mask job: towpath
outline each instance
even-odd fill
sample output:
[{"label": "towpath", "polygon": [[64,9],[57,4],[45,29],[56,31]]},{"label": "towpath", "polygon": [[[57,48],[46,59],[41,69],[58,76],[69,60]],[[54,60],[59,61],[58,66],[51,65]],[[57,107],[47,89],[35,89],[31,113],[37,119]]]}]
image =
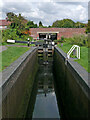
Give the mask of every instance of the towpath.
[{"label": "towpath", "polygon": [[5,46],[0,46],[0,54],[3,50],[4,51],[8,48]]}]

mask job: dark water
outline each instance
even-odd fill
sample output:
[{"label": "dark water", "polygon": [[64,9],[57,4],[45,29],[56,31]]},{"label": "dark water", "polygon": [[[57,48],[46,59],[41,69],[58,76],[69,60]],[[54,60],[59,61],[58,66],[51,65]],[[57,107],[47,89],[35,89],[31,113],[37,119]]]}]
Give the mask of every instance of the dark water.
[{"label": "dark water", "polygon": [[44,56],[43,57],[39,57],[38,59],[39,65],[39,69],[37,74],[36,77],[32,92],[32,96],[30,100],[30,102],[28,108],[26,117],[29,118],[60,118],[60,116],[58,108],[57,101],[55,93],[54,82],[53,71],[52,67],[53,69],[53,58],[51,57],[47,57],[44,53]]},{"label": "dark water", "polygon": [[89,108],[90,102],[79,84],[78,84],[76,79],[70,70],[65,64],[63,60],[56,50],[53,56],[54,57],[48,57],[46,53],[41,57],[38,58],[39,68],[36,77],[33,87],[32,93],[30,99],[30,100],[27,111],[26,118],[57,118],[61,120],[90,120],[90,116],[89,112],[90,112]]}]

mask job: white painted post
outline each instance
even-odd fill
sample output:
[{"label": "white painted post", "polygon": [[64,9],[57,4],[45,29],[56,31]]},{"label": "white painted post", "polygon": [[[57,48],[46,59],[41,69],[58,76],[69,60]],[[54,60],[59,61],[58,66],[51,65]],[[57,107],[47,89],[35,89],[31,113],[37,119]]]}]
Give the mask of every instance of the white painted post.
[{"label": "white painted post", "polygon": [[78,57],[78,46],[77,48],[77,59]]},{"label": "white painted post", "polygon": [[47,40],[48,36],[46,33],[46,38]]},{"label": "white painted post", "polygon": [[79,48],[79,60],[80,58],[80,46]]}]

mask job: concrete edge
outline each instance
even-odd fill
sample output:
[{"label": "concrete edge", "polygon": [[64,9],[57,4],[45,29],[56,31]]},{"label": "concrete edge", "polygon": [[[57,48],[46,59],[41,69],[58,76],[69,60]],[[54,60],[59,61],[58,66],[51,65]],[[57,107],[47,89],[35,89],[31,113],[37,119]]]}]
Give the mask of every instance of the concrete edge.
[{"label": "concrete edge", "polygon": [[59,53],[63,60],[66,61],[66,57],[67,59],[66,54],[67,53],[63,52],[64,51],[59,48],[60,47],[55,47],[55,48]]},{"label": "concrete edge", "polygon": [[33,55],[37,50],[37,48],[32,48],[29,50],[21,56],[15,61],[6,69],[3,71],[3,76],[2,74],[3,82],[1,86],[3,94],[2,95],[2,101],[3,101],[12,87],[18,78],[21,73],[23,69],[26,65],[26,64],[28,61]]},{"label": "concrete edge", "polygon": [[[74,73],[73,76],[78,79],[75,80],[77,80],[77,84],[78,82],[79,84],[82,89],[82,91],[83,89],[85,93],[89,98],[90,100],[90,93],[89,95],[90,91],[90,86],[89,79],[90,73],[87,72],[81,65],[76,62],[71,60],[67,60],[67,64],[66,64],[70,71]],[[56,50],[60,55],[64,61],[65,63],[66,61],[66,55],[60,48],[56,47],[55,48]]]},{"label": "concrete edge", "polygon": [[[12,76],[15,72],[27,58],[29,54],[30,55],[36,48],[35,46],[34,48],[32,47],[31,49],[26,52],[15,61],[8,67],[6,69],[2,71],[2,84],[1,82],[0,87],[3,87],[8,81],[11,76],[12,78]],[[1,74],[1,73],[0,72],[0,74]]]}]

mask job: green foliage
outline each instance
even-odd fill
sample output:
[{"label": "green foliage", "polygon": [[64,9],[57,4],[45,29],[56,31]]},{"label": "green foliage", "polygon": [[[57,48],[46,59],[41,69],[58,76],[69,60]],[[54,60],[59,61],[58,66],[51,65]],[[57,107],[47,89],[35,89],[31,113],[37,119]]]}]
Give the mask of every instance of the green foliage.
[{"label": "green foliage", "polygon": [[76,28],[82,28],[86,27],[86,24],[78,22],[76,22],[75,25]]},{"label": "green foliage", "polygon": [[64,36],[61,36],[61,42],[64,42]]},{"label": "green foliage", "polygon": [[14,29],[20,30],[21,31],[25,30],[25,21],[26,19],[22,16],[20,15],[22,14],[17,15],[11,12],[10,12],[8,13],[7,14],[7,20],[10,21],[11,21],[11,26],[10,24],[9,28]]},{"label": "green foliage", "polygon": [[27,26],[30,28],[37,28],[38,27],[36,23],[35,25],[33,21],[28,21]]},{"label": "green foliage", "polygon": [[90,33],[88,33],[88,46],[90,50]]},{"label": "green foliage", "polygon": [[[2,56],[2,67],[0,66],[0,71],[1,71],[10,65],[11,63],[13,63],[17,58],[19,58],[21,55],[24,54],[26,51],[28,51],[30,48],[27,47],[8,47],[8,49],[2,52],[2,54],[0,53],[0,58]],[[1,69],[2,68],[2,69]]]},{"label": "green foliage", "polygon": [[7,16],[7,20],[9,21],[13,21],[13,19],[15,16],[16,15],[12,12],[10,12],[6,14]]},{"label": "green foliage", "polygon": [[[90,73],[90,70],[88,68],[88,48],[85,46],[84,46],[80,47],[80,49],[81,53],[80,51],[81,55],[80,53],[80,59],[74,60],[77,62],[82,66]],[[66,41],[67,42],[63,43],[63,47],[61,47],[61,44],[58,44],[59,49],[60,48],[66,53],[69,51],[72,46],[71,44]]]},{"label": "green foliage", "polygon": [[69,40],[69,43],[73,45],[74,44],[81,46],[87,46],[88,48],[88,36],[86,35],[81,34],[79,35],[75,35],[72,37],[73,38]]},{"label": "green foliage", "polygon": [[58,44],[58,48],[59,46],[66,54],[72,46],[72,45],[66,42],[64,44],[63,42],[63,47],[61,47],[61,44]]},{"label": "green foliage", "polygon": [[11,12],[8,13],[7,14],[7,20],[10,21],[11,21],[11,25],[8,26],[8,29],[4,30],[3,29],[2,36],[2,42],[6,42],[8,40],[6,39],[20,40],[27,40],[27,38],[30,38],[31,41],[30,33],[28,32],[30,27],[29,25],[28,27],[29,23],[28,24],[27,26],[27,20],[22,16],[20,15],[22,14],[17,15]]},{"label": "green foliage", "polygon": [[62,20],[58,20],[53,23],[52,27],[56,27],[65,28],[70,28],[74,27],[74,23],[75,24],[71,19],[64,19]]},{"label": "green foliage", "polygon": [[43,27],[42,23],[43,22],[39,21],[39,27]]},{"label": "green foliage", "polygon": [[20,32],[16,30],[18,29],[6,29],[8,30],[3,30],[2,35],[2,43],[7,41],[7,39],[19,40],[26,41],[28,37],[29,38],[31,39],[29,40],[32,40],[32,36],[31,38],[27,33],[27,35],[23,34],[19,34],[22,32],[18,33]]},{"label": "green foliage", "polygon": [[2,40],[2,31],[0,29],[0,44]]},{"label": "green foliage", "polygon": [[48,28],[52,28],[53,27],[49,25]]},{"label": "green foliage", "polygon": [[58,20],[53,23],[52,27],[65,28],[81,28],[86,27],[86,24],[78,22],[76,23],[70,19],[64,19],[62,20]]},{"label": "green foliage", "polygon": [[77,35],[72,36],[74,37],[68,38],[64,38],[64,42],[68,43],[72,45],[76,45],[75,44],[80,46],[84,46],[88,47],[88,35],[86,34],[79,34]]},{"label": "green foliage", "polygon": [[54,41],[56,44],[62,41],[60,40],[54,40]]},{"label": "green foliage", "polygon": [[86,33],[90,33],[90,20],[88,20],[87,28],[86,29]]}]

